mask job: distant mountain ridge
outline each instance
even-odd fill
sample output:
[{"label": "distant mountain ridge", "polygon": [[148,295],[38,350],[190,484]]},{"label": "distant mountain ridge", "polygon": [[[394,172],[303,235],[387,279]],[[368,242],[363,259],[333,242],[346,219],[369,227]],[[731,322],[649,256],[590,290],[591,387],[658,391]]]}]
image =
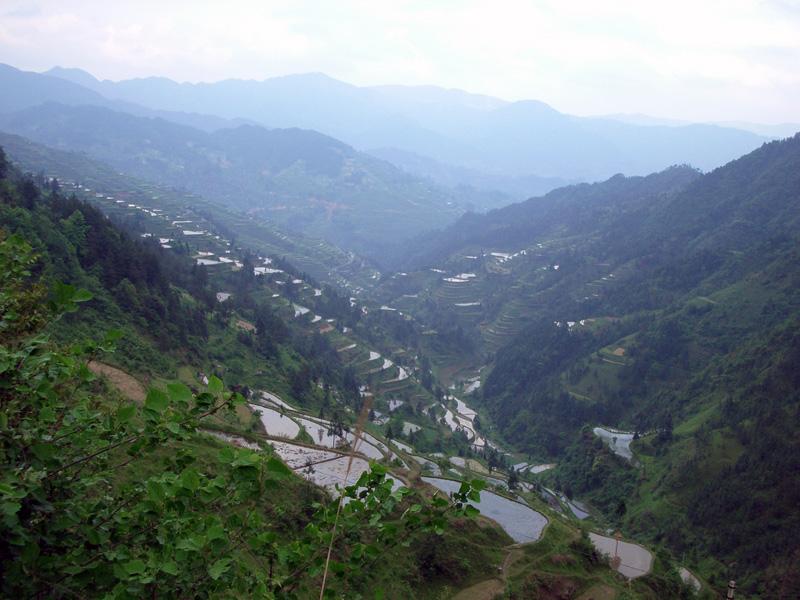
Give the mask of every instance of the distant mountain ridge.
[{"label": "distant mountain ridge", "polygon": [[87,85],[92,80],[96,81],[91,75],[78,69],[68,69],[56,70],[64,77],[54,77],[20,70],[0,62],[0,83],[4,91],[0,99],[0,113],[8,113],[38,105],[44,102],[56,102],[69,105],[86,105],[99,106],[144,117],[160,118],[207,131],[236,126],[249,122],[242,119],[227,119],[211,115],[205,115],[192,112],[166,111],[149,108],[129,102],[109,99]]},{"label": "distant mountain ridge", "polygon": [[456,90],[446,90],[432,86],[397,86],[357,87],[318,73],[285,76],[259,81],[227,80],[214,83],[179,83],[163,78],[136,79],[117,82],[98,81],[82,71],[60,69],[49,72],[55,77],[65,77],[106,96],[164,110],[196,112],[249,119],[271,127],[304,127],[324,132],[361,149],[395,148],[447,163],[493,174],[591,180],[602,179],[618,172],[633,175],[658,171],[672,164],[687,162],[706,171],[756,148],[766,138],[742,130],[699,124],[684,126],[639,126],[611,119],[578,117],[563,114],[542,102],[531,100],[510,102]]},{"label": "distant mountain ridge", "polygon": [[[800,131],[800,123],[782,123],[774,124],[756,123],[744,121],[712,121],[707,124],[711,125],[739,129],[770,138],[780,139],[790,137]],[[621,113],[600,116],[603,118],[638,125],[649,126],[653,125],[676,126],[684,126],[691,125],[692,121],[653,117],[642,114],[630,114]]]},{"label": "distant mountain ridge", "polygon": [[357,87],[318,73],[285,76],[259,81],[227,80],[214,83],[180,83],[157,77],[112,82],[100,81],[81,69],[53,68],[45,74],[27,73],[5,66],[0,71],[0,84],[8,80],[13,91],[24,75],[39,92],[13,101],[0,101],[0,113],[18,110],[45,101],[101,106],[142,116],[159,117],[210,132],[247,123],[276,128],[296,127],[321,131],[359,149],[379,155],[414,175],[426,177],[471,196],[462,203],[482,209],[549,191],[567,181],[600,180],[618,172],[630,175],[651,173],[677,163],[689,163],[706,171],[757,147],[765,138],[743,130],[707,125],[635,125],[612,119],[575,117],[561,113],[544,103],[532,100],[514,102],[432,86],[393,86]]}]

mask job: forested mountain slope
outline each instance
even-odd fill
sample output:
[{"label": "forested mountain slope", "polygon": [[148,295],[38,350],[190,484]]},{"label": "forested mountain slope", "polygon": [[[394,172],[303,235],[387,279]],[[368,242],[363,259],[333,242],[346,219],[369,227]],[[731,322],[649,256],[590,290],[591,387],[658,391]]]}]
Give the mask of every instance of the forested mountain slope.
[{"label": "forested mountain slope", "polygon": [[[614,177],[603,183],[572,186],[483,215],[467,215],[442,232],[421,238],[413,247],[403,275],[385,279],[376,291],[385,302],[405,309],[430,325],[429,348],[442,348],[437,359],[443,371],[479,374],[482,385],[476,394],[507,442],[531,456],[560,462],[549,482],[600,507],[611,521],[641,537],[691,555],[696,567],[720,583],[732,576],[763,597],[791,597],[785,590],[797,590],[798,525],[796,507],[800,501],[797,422],[800,415],[797,372],[800,306],[800,136],[774,142],[705,175],[683,166],[645,177]],[[632,444],[634,462],[615,455],[591,430],[598,425],[642,436]],[[457,352],[435,343],[446,327],[457,327],[473,344],[462,344]],[[733,570],[710,560],[715,555]]]},{"label": "forested mountain slope", "polygon": [[431,266],[457,253],[467,253],[476,248],[523,248],[550,236],[591,235],[602,231],[607,224],[612,224],[624,212],[646,209],[648,205],[657,201],[656,197],[676,192],[700,175],[697,171],[686,165],[642,177],[626,177],[618,175],[604,182],[592,184],[578,184],[559,188],[545,195],[491,211],[484,215],[470,213],[442,231],[420,236],[399,266],[404,267]]},{"label": "forested mountain slope", "polygon": [[[57,186],[51,190],[46,182],[25,176],[7,194],[2,207],[2,227],[5,235],[22,235],[41,257],[40,269],[46,282],[67,281],[92,293],[94,299],[77,314],[67,316],[56,324],[56,333],[67,338],[81,331],[89,334],[104,327],[122,329],[125,333],[120,351],[115,356],[123,365],[155,376],[186,360],[211,370],[213,358],[208,352],[209,335],[225,334],[218,328],[241,301],[266,325],[275,326],[274,331],[263,330],[262,335],[270,338],[269,351],[276,352],[284,345],[286,362],[268,369],[269,375],[285,382],[299,364],[309,373],[322,368],[309,366],[316,360],[310,354],[305,358],[297,350],[306,346],[301,336],[294,336],[268,305],[243,298],[223,305],[216,297],[217,288],[227,285],[236,285],[237,279],[246,279],[243,271],[232,271],[226,275],[219,274],[212,279],[200,268],[189,247],[176,242],[172,252],[151,237],[144,238],[124,231],[98,209],[60,190]],[[323,367],[330,373],[334,366]],[[249,289],[245,280],[242,291]]]},{"label": "forested mountain slope", "polygon": [[[693,555],[699,564],[710,554],[736,566],[731,571],[719,570],[720,580],[735,574],[748,591],[771,597],[790,597],[797,589],[800,488],[797,484],[800,400],[796,366],[800,353],[800,136],[763,147],[702,177],[682,168],[639,180],[612,179],[603,184],[570,188],[483,216],[467,216],[432,245],[435,253],[463,268],[463,254],[487,250],[472,282],[488,276],[526,305],[530,324],[497,351],[482,390],[483,401],[509,441],[535,455],[554,457],[562,463],[552,479],[564,488],[591,500],[625,528]],[[586,426],[603,425],[643,434],[632,446],[635,458],[632,465],[610,453]],[[520,251],[528,253],[508,259],[493,257],[488,250]],[[528,288],[518,285],[527,277]]]},{"label": "forested mountain slope", "polygon": [[206,195],[302,232],[321,237],[368,255],[380,256],[386,244],[452,221],[462,212],[455,197],[432,184],[402,172],[390,164],[361,153],[336,140],[313,131],[294,129],[270,130],[250,125],[208,133],[160,119],[142,118],[94,106],[69,106],[52,103],[1,116],[0,128],[58,148],[82,151],[130,174]]},{"label": "forested mountain slope", "polygon": [[[345,446],[330,451],[317,447],[325,422],[344,436],[369,397],[358,384],[367,381],[382,411],[387,397],[430,404],[435,397],[411,382],[416,378],[379,356],[385,367],[370,370],[362,349],[350,360],[352,347],[366,347],[372,337],[391,348],[390,314],[368,315],[328,287],[321,288],[277,256],[267,260],[210,234],[165,242],[125,214],[167,210],[94,197],[110,217],[66,191],[94,192],[72,181],[22,175],[0,156],[0,379],[3,534],[0,538],[0,585],[5,595],[212,597],[231,592],[247,597],[295,599],[316,596],[333,522],[338,519],[328,587],[335,597],[440,598],[494,580],[503,563],[502,580],[514,598],[554,589],[625,591],[638,599],[684,594],[671,556],[656,556],[647,574],[627,584],[607,566],[576,522],[562,521],[529,487],[524,497],[552,521],[538,542],[509,547],[510,538],[494,523],[463,507],[477,492],[466,482],[451,502],[435,498],[412,461],[409,448],[370,424],[364,435],[384,449],[352,488],[340,517],[337,504],[306,482],[333,460],[363,462],[361,444],[354,459]],[[427,454],[429,445],[449,453],[468,451],[467,439],[444,426],[430,435],[431,423],[402,438]],[[295,438],[279,433],[245,406],[245,397],[251,407],[270,414],[282,424],[303,423]],[[323,458],[312,464],[287,459],[278,446],[301,448]],[[403,407],[386,426],[424,418]],[[312,317],[299,301],[332,318]],[[383,385],[376,373],[400,373]],[[224,392],[218,374],[241,395]],[[410,487],[400,489],[385,477],[399,478]],[[397,347],[393,360],[413,360]],[[524,501],[504,500],[519,510]],[[386,453],[388,443],[403,454]]]},{"label": "forested mountain slope", "polygon": [[[0,151],[0,383],[3,534],[0,538],[0,585],[3,595],[159,597],[217,597],[232,590],[246,597],[299,599],[315,593],[337,505],[285,466],[264,438],[258,417],[246,408],[244,396],[223,391],[218,374],[253,402],[252,390],[268,388],[299,404],[323,404],[340,422],[359,398],[357,383],[325,338],[278,314],[264,281],[256,280],[251,267],[208,277],[180,247],[167,252],[152,238],[133,238],[90,205],[60,191],[58,183],[19,174]],[[454,509],[446,503],[435,506],[417,492],[394,493],[380,465],[362,479],[363,496],[348,491],[359,512],[344,511],[339,522],[340,541],[334,545],[332,568],[339,574],[327,586],[338,595],[355,596],[376,585],[390,597],[406,597],[421,586],[431,598],[461,581],[465,574],[486,572],[506,537],[499,530],[462,521],[455,530],[442,531]],[[132,373],[152,386],[146,395],[132,392]],[[409,527],[404,520],[412,496],[422,503]],[[359,318],[345,301],[338,303],[342,320]],[[412,545],[410,549],[382,532],[383,523]],[[214,291],[221,285],[235,287],[235,295],[222,300]],[[114,373],[119,390],[92,374]],[[470,568],[457,573],[450,548],[461,548],[458,564]],[[327,311],[338,310],[332,290],[325,290]],[[376,553],[391,559],[374,565]],[[109,367],[110,360],[128,372]]]},{"label": "forested mountain slope", "polygon": [[[46,174],[57,179],[81,184],[86,194],[95,201],[108,196],[129,208],[127,204],[142,205],[185,216],[181,220],[193,219],[191,228],[207,229],[213,233],[227,236],[249,248],[262,254],[282,256],[302,271],[310,274],[322,282],[334,284],[341,288],[356,287],[363,284],[362,277],[369,277],[371,271],[364,260],[329,243],[294,232],[290,235],[284,230],[262,219],[256,219],[242,211],[228,208],[218,202],[190,193],[122,174],[104,162],[93,159],[82,153],[60,150],[39,144],[22,137],[0,132],[0,142],[13,162],[26,172]],[[146,225],[148,220],[155,217],[136,210],[130,226],[138,229]],[[163,230],[165,238],[181,231]]]}]

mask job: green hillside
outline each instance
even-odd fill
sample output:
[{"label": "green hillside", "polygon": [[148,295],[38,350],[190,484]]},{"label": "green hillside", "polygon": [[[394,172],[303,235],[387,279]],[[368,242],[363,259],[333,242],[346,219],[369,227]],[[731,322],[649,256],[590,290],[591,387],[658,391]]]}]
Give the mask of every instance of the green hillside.
[{"label": "green hillside", "polygon": [[322,237],[334,243],[369,256],[380,257],[387,246],[415,234],[451,222],[463,212],[457,197],[451,192],[410,175],[381,160],[359,152],[337,140],[306,129],[269,129],[247,125],[209,133],[160,119],[144,118],[95,106],[71,106],[49,103],[0,117],[0,128],[60,149],[81,151],[129,174],[169,186],[185,189],[256,217],[263,218],[311,236]]},{"label": "green hillside", "polygon": [[[334,547],[329,597],[446,598],[487,588],[507,590],[511,597],[564,585],[573,590],[653,598],[665,590],[676,597],[683,594],[671,557],[656,556],[650,572],[630,584],[613,572],[585,537],[589,529],[546,503],[531,484],[515,492],[505,473],[493,472],[492,492],[541,515],[549,524],[541,541],[517,547],[496,523],[436,497],[420,476],[448,466],[448,477],[487,473],[486,453],[474,453],[463,433],[452,431],[431,407],[440,394],[424,360],[417,361],[418,325],[389,310],[363,310],[276,257],[266,264],[276,272],[258,275],[258,257],[246,249],[233,252],[231,262],[203,265],[208,247],[216,258],[225,256],[225,237],[195,236],[166,248],[157,235],[143,235],[158,222],[140,223],[120,207],[106,214],[64,189],[88,190],[39,175],[35,179],[5,165],[0,174],[0,258],[3,262],[0,332],[3,482],[3,594],[131,598],[155,594],[160,596],[306,598],[319,588],[325,548],[337,508],[322,489],[312,486],[314,468],[294,464],[280,448],[331,453],[317,444],[314,423],[347,432],[361,427],[356,416],[373,406],[363,432],[381,453],[351,489]],[[302,424],[295,438],[281,437],[262,425],[253,410],[278,414],[288,423]],[[473,456],[465,469],[454,470],[460,456]],[[391,415],[384,428],[377,420],[378,410]],[[407,485],[393,491],[385,476]],[[221,378],[237,393],[223,392]],[[332,454],[347,459],[346,447]],[[405,423],[418,428],[407,435]]]},{"label": "green hillside", "polygon": [[[440,234],[421,241],[402,281],[388,281],[378,291],[386,298],[418,294],[408,310],[431,323],[455,319],[477,346],[443,361],[477,368],[488,360],[492,370],[481,376],[480,401],[505,440],[527,455],[560,463],[545,480],[601,509],[609,523],[652,543],[661,543],[683,556],[720,589],[728,578],[737,578],[743,591],[763,597],[791,597],[797,589],[798,519],[797,455],[799,282],[800,200],[800,136],[772,143],[704,176],[682,167],[644,178],[616,177],[602,184],[574,186],[481,216],[468,216]],[[629,461],[591,431],[598,425],[636,434]]]},{"label": "green hillside", "polygon": [[282,256],[303,271],[322,281],[336,285],[341,288],[357,288],[364,285],[371,272],[364,260],[319,239],[306,237],[298,233],[289,234],[268,222],[229,208],[198,195],[122,174],[105,163],[89,158],[83,154],[50,148],[15,135],[0,133],[0,141],[10,157],[20,168],[33,173],[44,173],[57,179],[72,192],[125,222],[126,226],[136,229],[141,233],[148,231],[167,238],[183,235],[180,229],[169,222],[154,224],[164,219],[144,211],[143,207],[176,216],[177,220],[194,222],[192,227],[209,231],[212,235],[224,235],[236,243],[266,255]]},{"label": "green hillside", "polygon": [[[8,168],[2,155],[0,220],[3,269],[0,328],[2,377],[3,541],[3,594],[102,595],[125,598],[151,595],[209,597],[230,594],[274,598],[306,597],[319,583],[319,564],[337,505],[316,504],[326,496],[289,471],[269,449],[240,394],[223,393],[218,374],[243,395],[267,386],[298,404],[317,404],[335,397],[338,412],[353,398],[337,354],[320,341],[310,345],[305,329],[285,320],[261,300],[263,290],[251,273],[237,288],[238,300],[218,301],[212,286],[242,278],[243,271],[198,278],[190,256],[162,252],[153,241],[133,239],[90,205],[58,192],[55,180],[46,188]],[[350,596],[376,584],[391,597],[406,597],[412,585],[424,584],[430,592],[484,572],[506,539],[498,532],[466,523],[442,534],[441,543],[464,549],[457,562],[464,570],[452,572],[451,556],[423,553],[426,544],[417,541],[440,532],[448,503],[423,508],[408,524],[393,506],[411,506],[407,491],[390,498],[379,466],[373,481],[363,480],[371,496],[355,500],[340,522],[341,542],[363,540],[367,553],[352,554],[349,544],[335,546],[331,591]],[[208,435],[208,431],[250,439],[262,452],[232,448]],[[373,560],[378,549],[392,557],[390,570]],[[415,544],[410,550],[396,544],[391,529]],[[253,316],[257,327],[243,329],[241,316]],[[311,383],[320,377],[326,381],[325,394]],[[198,372],[209,375],[206,389]],[[386,532],[371,527],[385,521]]]}]

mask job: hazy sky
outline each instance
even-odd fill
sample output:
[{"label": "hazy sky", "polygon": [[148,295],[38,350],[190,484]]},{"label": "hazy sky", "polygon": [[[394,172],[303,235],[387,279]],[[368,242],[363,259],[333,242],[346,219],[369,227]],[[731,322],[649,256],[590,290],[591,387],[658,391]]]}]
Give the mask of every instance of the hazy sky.
[{"label": "hazy sky", "polygon": [[636,113],[695,120],[746,120],[762,122],[800,121],[800,0],[669,0],[519,1],[287,0],[283,1],[73,0],[0,0],[0,61],[25,69],[44,70],[55,65],[81,67],[100,77],[112,79],[159,75],[183,81],[210,81],[227,78],[261,78],[316,70],[358,85],[392,83],[441,85],[512,99],[534,98],[573,114]]}]

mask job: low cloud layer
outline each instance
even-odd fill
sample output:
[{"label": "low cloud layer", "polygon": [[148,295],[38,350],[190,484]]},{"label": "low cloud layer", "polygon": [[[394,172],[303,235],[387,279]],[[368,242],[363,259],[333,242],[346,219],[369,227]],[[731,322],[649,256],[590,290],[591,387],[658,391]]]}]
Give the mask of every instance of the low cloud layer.
[{"label": "low cloud layer", "polygon": [[696,120],[800,121],[800,3],[793,1],[728,0],[696,3],[682,0],[659,4],[625,0],[612,3],[542,1],[460,1],[375,3],[357,0],[337,2],[151,2],[43,1],[34,5],[26,1],[7,0],[0,12],[0,60],[21,68],[43,70],[55,65],[81,67],[102,78],[118,79],[157,75],[185,81],[209,81],[227,78],[262,78],[291,73],[317,71],[360,85],[391,83],[444,85],[511,99],[536,98],[561,110],[578,114],[637,113]]}]

